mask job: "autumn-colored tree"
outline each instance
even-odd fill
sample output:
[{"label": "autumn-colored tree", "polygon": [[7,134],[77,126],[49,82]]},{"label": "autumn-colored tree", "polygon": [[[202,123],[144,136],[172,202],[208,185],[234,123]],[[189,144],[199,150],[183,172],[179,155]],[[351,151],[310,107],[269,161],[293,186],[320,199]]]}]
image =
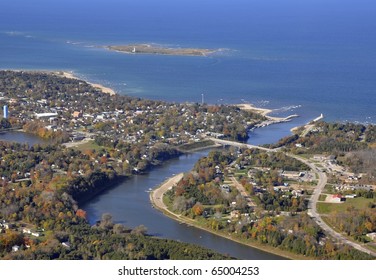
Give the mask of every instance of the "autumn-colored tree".
[{"label": "autumn-colored tree", "polygon": [[83,209],[78,209],[76,212],[76,216],[77,216],[81,218],[85,219],[87,218],[87,214],[86,211],[82,210]]},{"label": "autumn-colored tree", "polygon": [[184,193],[185,193],[184,187],[182,186],[177,186],[175,189],[175,196],[178,197],[182,195]]},{"label": "autumn-colored tree", "polygon": [[335,246],[331,240],[329,239],[328,239],[325,244],[324,249],[326,253],[327,254],[331,256],[332,255],[335,253]]},{"label": "autumn-colored tree", "polygon": [[19,245],[23,244],[23,240],[22,235],[16,232],[11,230],[7,230],[5,233],[0,236],[0,250],[4,250],[2,249],[9,250],[14,245]]},{"label": "autumn-colored tree", "polygon": [[197,202],[192,208],[192,211],[195,216],[201,216],[204,210],[204,208],[201,203]]},{"label": "autumn-colored tree", "polygon": [[107,157],[103,156],[100,158],[100,163],[103,164],[107,163],[108,160]]}]

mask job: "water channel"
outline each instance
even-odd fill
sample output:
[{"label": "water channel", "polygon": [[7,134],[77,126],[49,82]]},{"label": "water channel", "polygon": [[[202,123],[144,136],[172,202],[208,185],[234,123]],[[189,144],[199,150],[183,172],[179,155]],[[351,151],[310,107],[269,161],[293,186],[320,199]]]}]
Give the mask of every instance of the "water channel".
[{"label": "water channel", "polygon": [[135,227],[142,224],[146,226],[149,234],[161,237],[197,244],[240,259],[281,259],[280,257],[255,249],[245,246],[196,228],[182,224],[164,215],[160,212],[152,207],[150,202],[148,190],[157,186],[168,178],[178,173],[190,170],[200,157],[207,155],[208,151],[202,151],[196,153],[182,156],[177,159],[170,160],[162,166],[155,168],[149,173],[145,175],[136,175],[115,187],[103,193],[91,201],[81,206],[88,214],[89,222],[93,223],[100,218],[103,213],[109,213],[113,216],[114,222],[124,224],[130,227]]},{"label": "water channel", "polygon": [[[182,224],[164,215],[160,212],[152,207],[149,197],[149,189],[154,188],[173,175],[182,172],[190,171],[200,157],[207,155],[208,149],[190,154],[180,156],[179,158],[170,160],[161,166],[155,168],[147,174],[143,175],[136,175],[128,179],[116,186],[102,193],[92,200],[81,206],[88,214],[88,219],[90,223],[94,223],[101,218],[102,214],[107,213],[111,214],[115,223],[121,223],[132,228],[142,224],[148,228],[148,233],[155,236],[197,244],[231,256],[240,259],[275,260],[284,258],[260,250],[243,245],[210,233],[200,229]],[[20,132],[9,132],[0,134],[0,140],[21,142],[30,144],[43,143],[44,141],[37,137]]]}]

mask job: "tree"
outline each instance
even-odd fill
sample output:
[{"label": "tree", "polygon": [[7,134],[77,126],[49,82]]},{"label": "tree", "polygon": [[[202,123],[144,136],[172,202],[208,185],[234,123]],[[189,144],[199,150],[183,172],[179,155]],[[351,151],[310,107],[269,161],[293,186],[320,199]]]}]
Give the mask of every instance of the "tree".
[{"label": "tree", "polygon": [[172,206],[174,211],[182,212],[183,211],[187,210],[187,201],[185,197],[183,196],[176,196],[173,202],[173,206]]},{"label": "tree", "polygon": [[99,226],[104,229],[110,229],[114,226],[113,225],[112,215],[108,213],[104,213],[101,218],[100,224]]},{"label": "tree", "polygon": [[120,234],[125,233],[129,231],[124,225],[120,224],[115,224],[113,227],[113,232],[116,234]]},{"label": "tree", "polygon": [[144,226],[144,225],[140,225],[136,227],[131,231],[132,234],[139,235],[145,235],[147,231],[147,227]]},{"label": "tree", "polygon": [[2,118],[0,122],[0,129],[6,129],[11,127],[11,124],[8,119]]},{"label": "tree", "polygon": [[87,218],[87,214],[86,211],[82,210],[83,209],[79,209],[76,211],[76,215],[81,218],[85,219]]},{"label": "tree", "polygon": [[192,207],[192,211],[195,216],[201,216],[204,211],[204,208],[202,204],[198,202]]}]

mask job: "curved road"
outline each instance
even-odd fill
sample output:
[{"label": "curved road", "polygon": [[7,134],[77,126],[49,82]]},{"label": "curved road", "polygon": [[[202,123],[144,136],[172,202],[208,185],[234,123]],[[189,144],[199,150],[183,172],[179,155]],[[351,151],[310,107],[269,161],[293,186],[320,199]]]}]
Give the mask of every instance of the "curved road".
[{"label": "curved road", "polygon": [[337,232],[327,224],[324,222],[320,215],[317,211],[317,204],[319,197],[327,182],[327,177],[325,173],[321,171],[311,162],[305,159],[296,156],[291,154],[287,154],[287,155],[296,159],[304,163],[310,167],[318,176],[318,182],[316,187],[309,201],[308,206],[308,215],[328,234],[334,238],[341,243],[349,245],[358,250],[373,256],[376,257],[376,253],[366,248],[360,244],[354,242],[344,237],[344,236]]},{"label": "curved road", "polygon": [[[361,245],[348,239],[344,236],[334,230],[322,220],[322,219],[316,208],[319,197],[327,182],[327,178],[326,174],[317,168],[316,165],[308,160],[289,153],[286,153],[287,156],[294,158],[304,163],[310,167],[318,176],[318,182],[316,187],[309,201],[308,206],[308,215],[329,235],[341,243],[349,245],[358,250],[373,256],[376,257],[376,252],[372,251]],[[225,140],[213,138],[210,138],[210,140],[223,145],[229,145],[237,147],[241,147],[254,148],[262,150],[269,152],[275,152],[280,149],[270,149],[254,145],[246,144]]]},{"label": "curved road", "polygon": [[161,209],[163,213],[163,211],[167,212],[172,215],[177,217],[181,217],[180,216],[169,210],[163,201],[163,196],[165,192],[176,184],[183,178],[184,174],[185,173],[180,173],[171,178],[170,178],[166,181],[159,187],[153,190],[150,194],[151,202],[155,204],[155,207]]}]

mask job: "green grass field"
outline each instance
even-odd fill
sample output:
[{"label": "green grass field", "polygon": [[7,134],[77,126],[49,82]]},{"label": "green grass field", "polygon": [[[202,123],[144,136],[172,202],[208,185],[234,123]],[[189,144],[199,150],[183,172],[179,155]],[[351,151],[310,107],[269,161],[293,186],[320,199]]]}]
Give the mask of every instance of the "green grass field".
[{"label": "green grass field", "polygon": [[317,200],[321,201],[325,201],[325,200],[327,196],[328,195],[320,194],[319,199]]},{"label": "green grass field", "polygon": [[92,141],[90,141],[86,143],[79,145],[76,147],[74,148],[81,151],[83,151],[81,152],[88,150],[93,149],[97,151],[103,148],[103,147],[100,146],[95,143],[93,139]]},{"label": "green grass field", "polygon": [[317,211],[321,214],[329,214],[335,211],[340,212],[345,211],[349,207],[353,207],[357,209],[365,209],[368,207],[368,203],[373,201],[373,199],[369,199],[361,197],[357,197],[359,198],[348,199],[343,203],[326,203],[318,202],[317,205]]},{"label": "green grass field", "polygon": [[326,184],[326,186],[324,188],[324,192],[329,194],[333,194],[335,193],[333,187],[333,185],[331,184]]}]

